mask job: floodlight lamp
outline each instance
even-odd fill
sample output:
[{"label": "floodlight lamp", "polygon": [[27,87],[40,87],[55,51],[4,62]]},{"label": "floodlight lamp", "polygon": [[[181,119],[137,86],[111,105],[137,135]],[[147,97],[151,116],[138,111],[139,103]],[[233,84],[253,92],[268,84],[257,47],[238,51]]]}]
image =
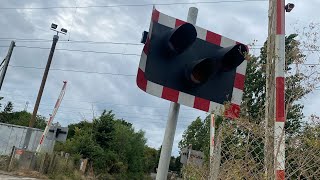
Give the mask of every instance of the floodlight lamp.
[{"label": "floodlight lamp", "polygon": [[66,33],[67,33],[67,29],[61,28],[61,32]]},{"label": "floodlight lamp", "polygon": [[55,29],[59,26],[56,24],[52,23],[51,26],[52,29]]}]

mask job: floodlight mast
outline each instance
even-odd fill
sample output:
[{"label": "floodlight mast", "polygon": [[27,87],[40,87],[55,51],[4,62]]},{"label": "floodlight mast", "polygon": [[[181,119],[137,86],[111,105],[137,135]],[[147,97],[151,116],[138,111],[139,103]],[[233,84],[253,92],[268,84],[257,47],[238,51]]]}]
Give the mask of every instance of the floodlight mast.
[{"label": "floodlight mast", "polygon": [[57,30],[58,25],[53,23],[52,23],[50,29],[56,32],[57,34],[53,36],[53,40],[49,55],[48,59],[43,76],[36,101],[33,112],[32,116],[29,122],[29,127],[27,130],[25,138],[23,147],[24,149],[28,149],[29,144],[32,133],[32,129],[34,126],[36,119],[37,113],[40,103],[45,85],[49,71],[51,64],[52,60],[56,45],[58,41],[59,37],[59,33],[66,35],[67,31],[66,29],[62,28],[61,31]]}]

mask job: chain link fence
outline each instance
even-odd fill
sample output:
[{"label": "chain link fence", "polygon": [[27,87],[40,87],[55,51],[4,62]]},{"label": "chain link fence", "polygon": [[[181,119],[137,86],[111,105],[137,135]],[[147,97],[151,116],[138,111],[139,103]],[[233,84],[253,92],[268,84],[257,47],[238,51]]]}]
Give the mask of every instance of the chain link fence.
[{"label": "chain link fence", "polygon": [[[216,129],[214,154],[215,156],[211,158],[212,164],[211,169],[215,170],[210,173],[209,162],[205,163],[203,167],[199,167],[190,163],[182,169],[184,179],[217,179],[225,180],[230,179],[244,179],[248,180],[254,179],[258,180],[265,179],[275,179],[274,175],[272,176],[267,176],[266,171],[266,166],[274,165],[272,160],[268,160],[264,158],[265,154],[265,125],[253,123],[245,119],[239,119],[236,121],[223,121]],[[300,131],[292,134],[286,135],[285,139],[286,143],[285,150],[286,154],[285,167],[285,179],[302,179],[315,180],[320,179],[320,122],[313,121],[305,124]],[[266,150],[270,153],[274,154],[274,148],[269,146]]]}]

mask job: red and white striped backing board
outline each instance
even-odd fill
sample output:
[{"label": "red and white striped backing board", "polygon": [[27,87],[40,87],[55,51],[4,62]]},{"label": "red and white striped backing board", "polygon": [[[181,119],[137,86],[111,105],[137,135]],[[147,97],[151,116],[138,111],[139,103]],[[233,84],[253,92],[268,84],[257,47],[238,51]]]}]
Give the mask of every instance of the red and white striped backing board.
[{"label": "red and white striped backing board", "polygon": [[[169,16],[159,12],[155,9],[153,9],[150,27],[147,39],[144,47],[142,52],[136,81],[139,88],[144,91],[152,95],[174,102],[208,112],[211,112],[217,115],[221,115],[223,114],[227,117],[231,118],[235,118],[239,117],[240,109],[240,104],[242,100],[244,85],[247,62],[245,59],[242,64],[237,67],[231,101],[231,104],[227,106],[205,99],[198,97],[176,90],[157,84],[146,79],[145,74],[145,69],[147,61],[147,57],[149,50],[150,40],[152,37],[152,33],[153,22],[156,22],[165,26],[172,28],[178,27],[186,22]],[[202,28],[195,26],[197,33],[197,38],[201,39],[214,44],[218,45],[222,47],[227,47],[238,44],[240,43],[220,35],[213,32],[208,31]]]}]

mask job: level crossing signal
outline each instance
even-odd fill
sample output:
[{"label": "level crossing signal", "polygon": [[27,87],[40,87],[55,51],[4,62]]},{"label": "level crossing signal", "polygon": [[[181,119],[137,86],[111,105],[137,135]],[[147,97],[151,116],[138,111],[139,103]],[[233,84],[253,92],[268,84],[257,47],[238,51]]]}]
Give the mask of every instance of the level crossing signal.
[{"label": "level crossing signal", "polygon": [[137,84],[139,88],[148,93],[167,100],[205,111],[226,116],[230,118],[235,118],[239,116],[242,97],[244,86],[245,74],[247,62],[246,57],[248,53],[248,49],[246,45],[183,21],[164,14],[155,9],[152,13],[151,23],[149,32],[143,32],[142,42],[145,44],[143,50],[140,61],[137,77]]}]

